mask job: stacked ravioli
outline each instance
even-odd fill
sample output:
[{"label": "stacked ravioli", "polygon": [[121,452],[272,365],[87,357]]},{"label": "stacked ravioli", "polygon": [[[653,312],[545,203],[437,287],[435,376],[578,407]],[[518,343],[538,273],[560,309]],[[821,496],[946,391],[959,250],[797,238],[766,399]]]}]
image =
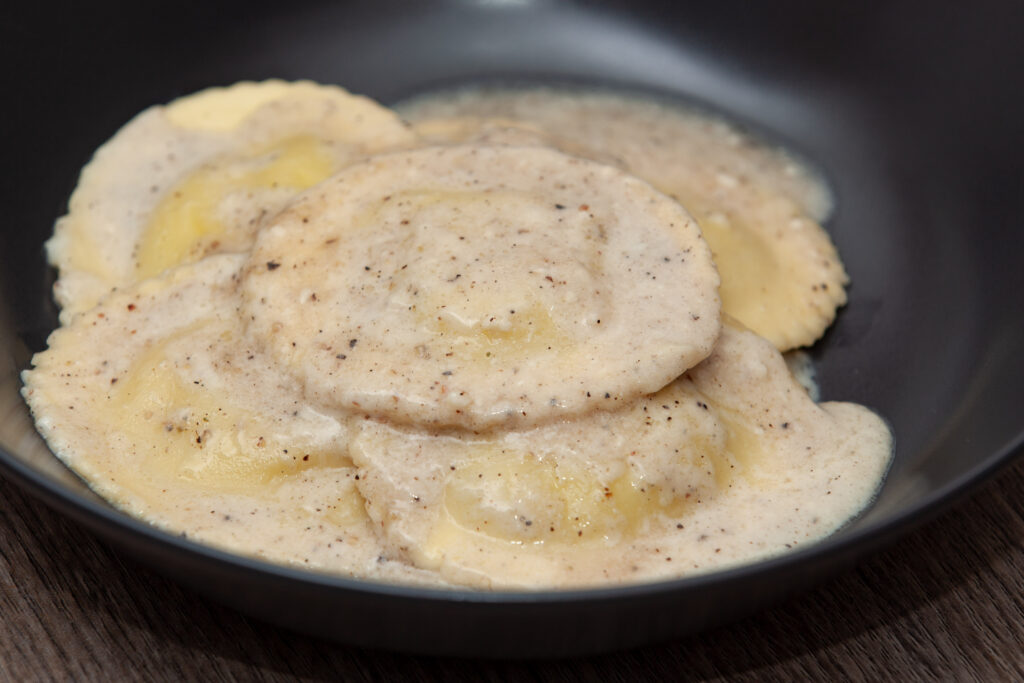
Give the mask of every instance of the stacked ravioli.
[{"label": "stacked ravioli", "polygon": [[773,555],[832,533],[871,500],[889,461],[892,440],[882,420],[861,405],[813,402],[779,352],[815,341],[845,300],[843,267],[819,222],[827,212],[827,197],[794,162],[713,120],[651,102],[554,91],[477,93],[416,104],[404,112],[414,125],[367,99],[333,87],[272,81],[209,90],[141,113],[95,154],[48,244],[62,324],[25,374],[24,394],[52,451],[113,504],[166,530],[240,553],[331,572],[384,581],[492,589],[573,587],[676,577]]}]

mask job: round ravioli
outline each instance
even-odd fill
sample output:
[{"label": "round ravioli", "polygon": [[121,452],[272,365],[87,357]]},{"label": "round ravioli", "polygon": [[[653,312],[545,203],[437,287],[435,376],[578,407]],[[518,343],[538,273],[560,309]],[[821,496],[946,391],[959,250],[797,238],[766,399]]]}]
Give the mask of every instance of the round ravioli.
[{"label": "round ravioli", "polygon": [[840,527],[869,500],[892,454],[889,431],[879,418],[863,407],[842,403],[814,404],[790,375],[779,353],[761,337],[726,325],[711,357],[666,388],[620,408],[523,431],[476,435],[408,430],[370,420],[362,423],[352,442],[352,458],[361,469],[357,486],[366,498],[369,515],[384,529],[388,556],[437,572],[448,581],[482,588],[573,587],[685,575],[779,553]]},{"label": "round ravioli", "polygon": [[113,294],[51,335],[48,350],[34,356],[34,369],[25,372],[23,393],[51,450],[101,494],[120,508],[178,534],[268,559],[362,575],[377,570],[380,548],[354,481],[355,472],[347,452],[349,428],[341,420],[305,405],[296,381],[277,370],[245,340],[237,315],[237,279],[243,256],[217,255]]},{"label": "round ravioli", "polygon": [[541,146],[553,148],[568,154],[615,166],[623,166],[619,159],[588,146],[576,144],[572,141],[522,120],[475,116],[455,116],[440,118],[430,118],[415,122],[411,127],[424,144],[471,144],[517,146]]},{"label": "round ravioli", "polygon": [[594,409],[608,409],[620,401],[656,391],[708,355],[719,330],[718,276],[697,226],[677,203],[617,169],[545,149],[470,146],[431,148],[380,156],[349,168],[302,196],[260,233],[246,271],[243,292],[251,330],[304,385],[308,397],[316,403],[410,423],[475,428],[532,424]]},{"label": "round ravioli", "polygon": [[459,143],[485,141],[491,144],[544,144],[575,155],[616,164],[680,201],[699,223],[722,277],[721,294],[723,310],[783,350],[812,344],[832,322],[837,308],[845,303],[848,278],[831,240],[819,224],[831,210],[831,197],[821,181],[780,150],[767,148],[723,121],[658,102],[599,93],[578,93],[546,89],[524,90],[476,89],[414,101],[400,110],[428,140]]},{"label": "round ravioli", "polygon": [[352,95],[340,88],[305,82],[268,81],[207,90],[140,113],[99,150],[82,173],[65,217],[60,218],[47,248],[51,263],[61,271],[54,291],[65,322],[76,313],[90,308],[107,292],[213,253],[247,250],[257,229],[291,197],[367,154],[412,144],[416,137],[393,113],[364,97]]}]

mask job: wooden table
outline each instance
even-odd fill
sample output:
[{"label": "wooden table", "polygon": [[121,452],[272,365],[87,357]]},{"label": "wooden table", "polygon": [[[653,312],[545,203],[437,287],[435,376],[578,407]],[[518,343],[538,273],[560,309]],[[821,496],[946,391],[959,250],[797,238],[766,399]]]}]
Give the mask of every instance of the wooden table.
[{"label": "wooden table", "polygon": [[225,680],[333,679],[350,681],[428,679],[501,680],[526,677],[532,680],[730,679],[739,681],[790,680],[1024,680],[1024,460],[974,493],[973,497],[853,571],[814,590],[744,621],[680,642],[584,660],[523,663],[446,660],[363,651],[301,636],[247,618],[202,598],[115,554],[88,534],[0,478],[0,680]]}]

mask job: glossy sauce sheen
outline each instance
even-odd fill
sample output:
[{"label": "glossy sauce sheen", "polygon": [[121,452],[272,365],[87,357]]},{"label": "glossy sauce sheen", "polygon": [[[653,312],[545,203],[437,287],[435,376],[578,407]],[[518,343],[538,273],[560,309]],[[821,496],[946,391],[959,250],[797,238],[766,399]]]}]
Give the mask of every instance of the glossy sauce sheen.
[{"label": "glossy sauce sheen", "polygon": [[832,196],[816,175],[785,152],[763,144],[724,121],[660,101],[623,97],[607,92],[572,92],[543,88],[515,90],[473,89],[416,99],[398,107],[423,137],[440,142],[478,141],[506,145],[540,144],[624,169],[681,202],[697,220],[715,256],[722,279],[721,294],[724,311],[775,344],[781,351],[812,344],[833,321],[836,308],[847,301],[844,288],[848,278],[828,235],[819,224],[831,212]]},{"label": "glossy sauce sheen", "polygon": [[[669,175],[688,188],[724,183],[728,190],[695,198],[697,222],[754,226],[777,243],[760,267],[783,273],[794,255],[827,255],[812,297],[781,290],[791,327],[770,343],[727,315],[718,323],[717,274],[689,212],[633,175],[659,175],[644,160],[621,151],[650,149],[650,105],[611,95],[474,93],[418,105],[418,112],[503,100],[503,111],[531,113],[512,121],[446,119],[392,136],[402,150],[350,161],[334,177],[303,192],[228,254],[185,255],[160,275],[120,288],[58,330],[25,376],[25,397],[53,451],[116,505],[170,531],[267,560],[382,581],[491,588],[569,587],[683,576],[786,552],[835,531],[872,500],[891,457],[891,435],[880,417],[853,403],[814,404],[779,352],[831,320],[846,278],[826,234],[816,225],[827,211],[827,190],[787,156],[746,139],[722,122],[659,106],[655,114],[699,142]],[[164,126],[200,120],[220,133],[246,126],[247,117],[292,92],[277,81],[197,95],[172,105]],[[261,140],[269,156],[224,187],[259,186],[261,172],[309,185],[294,159],[315,159],[321,140]],[[614,118],[620,135],[605,148],[595,136],[566,141],[560,120],[583,105],[599,123]],[[190,200],[189,184],[224,165],[215,160],[171,182],[181,195],[157,203],[153,217],[133,220],[136,233],[174,213],[166,202]],[[766,294],[735,282],[734,297]],[[59,249],[88,257],[67,235]],[[737,240],[719,238],[718,260]]]}]

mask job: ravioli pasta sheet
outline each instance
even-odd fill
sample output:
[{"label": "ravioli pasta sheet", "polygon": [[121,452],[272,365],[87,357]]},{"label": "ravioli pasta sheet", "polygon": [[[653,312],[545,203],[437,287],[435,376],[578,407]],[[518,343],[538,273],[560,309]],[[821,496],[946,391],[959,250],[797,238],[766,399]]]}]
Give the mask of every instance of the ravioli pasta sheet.
[{"label": "ravioli pasta sheet", "polygon": [[339,409],[356,407],[376,417],[420,424],[475,428],[529,424],[588,411],[654,391],[708,355],[719,330],[718,276],[696,224],[680,206],[643,183],[612,168],[539,148],[510,149],[471,146],[423,149],[381,156],[343,172],[298,199],[258,237],[245,276],[244,303],[252,331],[282,364],[300,376],[310,398]]},{"label": "ravioli pasta sheet", "polygon": [[46,249],[60,276],[54,289],[65,322],[75,313],[89,309],[107,292],[214,253],[245,252],[265,219],[282,208],[295,194],[323,180],[350,163],[373,152],[412,145],[417,138],[395,114],[372,101],[337,88],[302,82],[269,81],[209,90],[142,111],[99,150],[83,171],[66,215],[60,219]]},{"label": "ravioli pasta sheet", "polygon": [[778,351],[814,341],[844,301],[845,272],[819,223],[828,211],[828,191],[787,155],[754,142],[719,120],[619,96],[546,91],[444,95],[403,110],[415,127],[381,105],[331,86],[270,81],[211,89],[141,113],[95,154],[48,244],[63,322],[24,374],[24,395],[52,451],[114,505],[167,531],[265,560],[377,581],[446,587],[529,590],[661,580],[751,561],[819,540],[843,525],[873,498],[891,456],[891,437],[882,419],[861,405],[814,402]]},{"label": "ravioli pasta sheet", "polygon": [[482,141],[491,144],[539,144],[620,167],[640,177],[683,204],[697,220],[711,248],[722,278],[722,309],[784,351],[813,343],[833,321],[836,309],[846,302],[844,287],[849,280],[831,240],[819,224],[831,211],[831,198],[824,184],[787,154],[760,144],[721,120],[660,102],[605,93],[576,93],[542,88],[517,90],[474,89],[443,96],[428,96],[404,105],[400,111],[413,122],[416,132],[436,142]]}]

